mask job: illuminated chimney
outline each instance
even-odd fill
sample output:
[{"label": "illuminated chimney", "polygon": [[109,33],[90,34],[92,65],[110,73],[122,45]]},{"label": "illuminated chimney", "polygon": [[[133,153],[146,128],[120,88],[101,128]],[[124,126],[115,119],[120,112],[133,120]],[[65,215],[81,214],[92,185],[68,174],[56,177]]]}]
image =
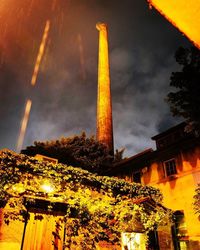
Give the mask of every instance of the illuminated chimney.
[{"label": "illuminated chimney", "polygon": [[98,71],[98,88],[97,111],[97,140],[105,144],[108,148],[113,155],[113,135],[112,112],[112,108],[111,93],[110,82],[109,65],[108,44],[108,40],[107,27],[105,23],[97,23],[96,27],[99,32],[99,48]]}]

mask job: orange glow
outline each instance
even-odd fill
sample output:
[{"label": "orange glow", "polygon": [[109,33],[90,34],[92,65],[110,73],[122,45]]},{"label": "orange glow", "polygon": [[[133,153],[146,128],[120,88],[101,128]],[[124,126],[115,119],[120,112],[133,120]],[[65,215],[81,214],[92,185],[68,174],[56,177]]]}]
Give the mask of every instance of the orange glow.
[{"label": "orange glow", "polygon": [[43,36],[42,41],[40,45],[39,51],[37,57],[35,65],[34,70],[31,81],[31,85],[33,85],[34,86],[36,82],[39,70],[39,69],[44,53],[47,42],[50,26],[50,21],[48,20],[47,19],[46,23]]},{"label": "orange glow", "polygon": [[199,23],[200,17],[200,1],[194,0],[148,0],[151,6],[152,5],[153,6],[167,19],[176,27],[182,32],[199,48],[200,48],[200,27]]},{"label": "orange glow", "polygon": [[96,26],[99,31],[99,51],[98,74],[98,90],[97,113],[97,140],[107,145],[111,152],[113,152],[113,137],[112,114],[111,94],[110,85],[110,81],[109,64],[108,41],[107,28],[106,24],[102,23],[98,23]]},{"label": "orange glow", "polygon": [[17,151],[19,152],[21,149],[22,148],[24,139],[27,126],[29,118],[29,117],[32,103],[33,102],[29,99],[26,103],[25,111],[21,126],[21,128],[17,144]]}]

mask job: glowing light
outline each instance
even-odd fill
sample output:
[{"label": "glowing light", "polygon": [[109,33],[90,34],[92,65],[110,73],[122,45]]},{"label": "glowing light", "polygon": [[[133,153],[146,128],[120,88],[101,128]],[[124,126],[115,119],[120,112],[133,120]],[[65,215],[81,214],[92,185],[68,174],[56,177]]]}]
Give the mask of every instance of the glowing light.
[{"label": "glowing light", "polygon": [[200,26],[199,27],[200,13],[200,1],[194,0],[148,0],[149,4],[153,6],[167,19],[176,27],[182,32],[199,48],[200,48],[200,34],[199,30]]},{"label": "glowing light", "polygon": [[31,81],[31,85],[33,85],[34,86],[37,80],[37,78],[40,66],[44,53],[47,42],[49,32],[50,28],[50,21],[48,20],[47,19],[44,31],[42,40],[40,46],[36,61],[35,65],[34,70]]},{"label": "glowing light", "polygon": [[111,153],[113,152],[113,137],[112,116],[112,111],[111,96],[110,83],[109,64],[108,45],[108,41],[107,28],[106,24],[102,23],[97,23],[96,27],[99,31],[99,51],[98,74],[98,90],[97,113],[97,140],[107,145]]},{"label": "glowing light", "polygon": [[54,187],[50,182],[46,181],[41,185],[42,190],[46,192],[47,193],[52,193],[54,191]]},{"label": "glowing light", "polygon": [[21,127],[19,136],[17,144],[17,150],[18,152],[21,151],[23,144],[26,130],[29,118],[32,102],[29,98],[26,103],[24,117],[23,116]]}]

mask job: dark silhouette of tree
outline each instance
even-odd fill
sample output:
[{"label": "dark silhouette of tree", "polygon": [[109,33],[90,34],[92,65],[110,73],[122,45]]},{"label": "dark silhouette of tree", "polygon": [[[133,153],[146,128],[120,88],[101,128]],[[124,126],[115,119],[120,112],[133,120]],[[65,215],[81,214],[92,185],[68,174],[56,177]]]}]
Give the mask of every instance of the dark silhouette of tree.
[{"label": "dark silhouette of tree", "polygon": [[198,137],[200,134],[200,51],[196,47],[186,48],[180,47],[177,51],[175,55],[176,60],[182,67],[181,71],[176,72],[172,72],[170,85],[178,90],[175,92],[170,92],[167,97],[167,100],[170,105],[171,112],[175,116],[179,116],[185,118],[188,125],[186,127],[186,131],[190,132],[193,131]]},{"label": "dark silhouette of tree", "polygon": [[95,140],[94,136],[87,138],[84,131],[80,136],[74,135],[76,136],[65,138],[61,138],[60,140],[56,140],[43,142],[34,142],[34,146],[29,146],[25,149],[20,152],[30,156],[36,156],[34,155],[39,154],[47,156],[58,159],[59,162],[64,164],[71,165],[75,167],[79,167],[87,170],[94,173],[103,174],[111,165],[114,157],[110,155],[107,146]]},{"label": "dark silhouette of tree", "polygon": [[116,149],[114,157],[114,161],[112,162],[116,163],[121,161],[125,158],[123,158],[123,154],[125,150],[125,148],[121,148],[123,149]]}]

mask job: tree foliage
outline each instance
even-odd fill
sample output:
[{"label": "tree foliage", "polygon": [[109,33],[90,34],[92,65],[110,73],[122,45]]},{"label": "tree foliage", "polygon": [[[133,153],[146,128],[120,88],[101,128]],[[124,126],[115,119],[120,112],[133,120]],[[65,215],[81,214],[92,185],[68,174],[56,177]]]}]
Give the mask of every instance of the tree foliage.
[{"label": "tree foliage", "polygon": [[55,140],[43,142],[34,142],[34,146],[29,146],[24,150],[22,150],[22,153],[31,156],[35,156],[36,154],[40,154],[58,159],[59,162],[65,164],[74,166],[82,168],[94,173],[102,174],[111,164],[113,160],[113,156],[109,154],[108,148],[103,144],[95,140],[94,136],[87,138],[84,131],[80,136],[75,136],[66,138],[65,136],[59,140]]},{"label": "tree foliage", "polygon": [[188,124],[186,128],[187,131],[194,131],[196,135],[200,136],[200,75],[200,52],[196,47],[186,48],[180,47],[177,51],[175,55],[176,60],[182,67],[181,71],[173,72],[171,76],[170,86],[176,88],[176,92],[170,92],[167,97],[167,100],[170,105],[171,111],[174,116],[179,116],[185,118]]},{"label": "tree foliage", "polygon": [[[27,204],[33,206],[38,197],[49,202],[48,208],[49,214],[59,207],[55,204],[62,202],[62,207],[66,207],[65,214],[62,219],[65,223],[66,227],[66,249],[95,249],[99,241],[104,240],[113,244],[120,244],[120,233],[126,231],[134,231],[137,224],[140,223],[146,232],[153,229],[161,223],[166,217],[167,211],[161,204],[162,196],[158,189],[134,183],[130,183],[114,178],[96,175],[84,170],[61,164],[53,164],[48,162],[40,161],[30,157],[13,153],[9,151],[4,151],[0,153],[0,197],[1,205],[5,206],[5,202],[9,207],[8,212],[3,214],[6,223],[12,220],[27,218]],[[48,183],[54,187],[52,192],[48,192],[44,190],[44,183]],[[35,219],[42,219],[41,214],[36,214]],[[55,237],[59,232],[53,232]],[[151,201],[150,205],[147,201]],[[138,202],[142,200],[145,202]]]}]

